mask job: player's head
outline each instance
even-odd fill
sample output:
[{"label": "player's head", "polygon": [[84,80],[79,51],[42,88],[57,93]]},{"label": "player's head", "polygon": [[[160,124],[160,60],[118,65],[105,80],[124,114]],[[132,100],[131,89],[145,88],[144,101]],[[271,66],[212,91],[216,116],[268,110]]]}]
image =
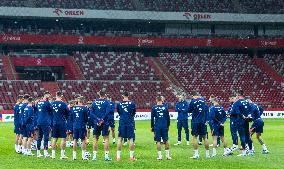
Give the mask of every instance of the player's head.
[{"label": "player's head", "polygon": [[110,100],[111,102],[112,99],[110,94],[106,94],[107,101],[108,100]]},{"label": "player's head", "polygon": [[176,97],[178,97],[178,99],[180,102],[185,100],[185,98],[183,94],[180,94]]},{"label": "player's head", "polygon": [[195,99],[200,97],[200,95],[198,91],[192,91],[191,94],[191,96]]},{"label": "player's head", "polygon": [[236,94],[239,99],[243,99],[244,97],[244,91],[242,90],[240,90],[236,92]]},{"label": "player's head", "polygon": [[214,95],[210,95],[209,100],[210,103],[213,103],[215,98],[215,96]]},{"label": "player's head", "polygon": [[163,96],[159,96],[162,98],[162,102],[165,102],[166,98]]},{"label": "player's head", "polygon": [[214,105],[214,106],[218,106],[220,101],[217,97],[214,97],[212,100],[212,101]]},{"label": "player's head", "polygon": [[27,103],[28,102],[28,98],[30,98],[30,95],[29,94],[25,94],[23,97],[23,102]]},{"label": "player's head", "polygon": [[30,96],[27,100],[28,104],[33,104],[34,99],[31,97]]},{"label": "player's head", "polygon": [[100,98],[105,98],[106,96],[106,91],[103,89],[99,91],[98,94]]},{"label": "player's head", "polygon": [[232,103],[234,103],[236,101],[236,97],[233,93],[229,98],[229,102]]},{"label": "player's head", "polygon": [[161,96],[157,96],[156,99],[157,104],[162,104],[163,102],[163,97]]},{"label": "player's head", "polygon": [[43,96],[44,99],[48,99],[51,95],[52,94],[48,91],[44,91]]},{"label": "player's head", "polygon": [[57,91],[56,94],[56,99],[60,99],[60,101],[63,97],[63,93],[61,91]]},{"label": "player's head", "polygon": [[19,95],[17,98],[17,102],[19,103],[23,101],[24,98],[23,95]]},{"label": "player's head", "polygon": [[252,103],[251,97],[250,96],[246,96],[245,99],[246,100],[250,103]]},{"label": "player's head", "polygon": [[85,100],[86,99],[82,96],[78,98],[77,99],[77,104],[79,105],[83,105]]},{"label": "player's head", "polygon": [[123,91],[122,94],[122,96],[124,99],[129,97],[129,92],[127,91]]}]

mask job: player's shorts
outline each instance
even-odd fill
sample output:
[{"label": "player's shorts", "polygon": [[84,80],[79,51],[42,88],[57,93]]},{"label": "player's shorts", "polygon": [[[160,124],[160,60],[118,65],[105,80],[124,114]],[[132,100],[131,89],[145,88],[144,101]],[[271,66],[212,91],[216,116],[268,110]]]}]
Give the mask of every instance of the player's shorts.
[{"label": "player's shorts", "polygon": [[65,138],[67,137],[66,133],[67,129],[66,124],[54,124],[52,128],[52,137],[55,138]]},{"label": "player's shorts", "polygon": [[86,128],[73,128],[73,138],[77,140],[80,138],[81,140],[85,140],[87,132]]},{"label": "player's shorts", "polygon": [[34,129],[33,125],[25,125],[27,126],[22,126],[22,129],[23,133],[22,131],[23,137],[27,137],[28,138],[32,137],[32,136],[34,133]]},{"label": "player's shorts", "polygon": [[109,127],[111,128],[115,128],[115,120],[113,119],[111,120],[109,120]]},{"label": "player's shorts", "polygon": [[168,141],[168,128],[154,128],[154,132],[155,136],[154,137],[154,141],[160,142],[162,137],[163,141]]},{"label": "player's shorts", "polygon": [[21,128],[20,124],[16,124],[14,127],[14,133],[20,135],[21,133]]},{"label": "player's shorts", "polygon": [[109,125],[105,124],[100,125],[102,126],[94,125],[93,134],[94,135],[98,136],[102,135],[103,136],[108,136],[109,134]]},{"label": "player's shorts", "polygon": [[133,139],[135,134],[134,131],[134,125],[119,125],[118,130],[118,137],[124,138]]},{"label": "player's shorts", "polygon": [[212,135],[215,136],[224,136],[224,126],[222,126],[219,124],[215,124],[213,123]]},{"label": "player's shorts", "polygon": [[178,120],[177,123],[177,128],[180,129],[185,128],[183,129],[188,129],[189,128],[188,124],[188,120],[186,119],[182,120]]},{"label": "player's shorts", "polygon": [[203,123],[191,123],[191,129],[192,129],[191,133],[192,135],[197,137],[198,136],[205,136],[207,133],[207,126]]},{"label": "player's shorts", "polygon": [[251,131],[255,132],[256,133],[263,133],[263,131],[264,123],[262,119],[257,119],[259,120],[254,121],[251,127]]},{"label": "player's shorts", "polygon": [[92,129],[94,127],[94,123],[93,120],[89,120],[87,124],[87,128],[90,129]]},{"label": "player's shorts", "polygon": [[73,124],[71,123],[67,123],[67,133],[69,134],[73,133]]}]

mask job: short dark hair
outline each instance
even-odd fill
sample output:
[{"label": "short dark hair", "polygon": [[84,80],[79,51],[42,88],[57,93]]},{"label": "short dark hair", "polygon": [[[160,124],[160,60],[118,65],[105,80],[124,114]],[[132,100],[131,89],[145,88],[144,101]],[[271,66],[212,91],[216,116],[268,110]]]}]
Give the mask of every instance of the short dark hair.
[{"label": "short dark hair", "polygon": [[20,95],[16,98],[19,100],[23,99],[24,98],[23,95]]},{"label": "short dark hair", "polygon": [[27,99],[29,103],[33,102],[34,101],[32,97],[30,97]]},{"label": "short dark hair", "polygon": [[200,95],[198,91],[192,91],[191,94],[193,96],[199,96]]},{"label": "short dark hair", "polygon": [[28,94],[25,94],[23,97],[26,101],[29,97],[30,99],[30,95]]},{"label": "short dark hair", "polygon": [[76,99],[82,96],[79,94],[75,94],[74,97]]},{"label": "short dark hair", "polygon": [[56,93],[56,97],[62,97],[63,95],[64,94],[60,91],[57,91]]},{"label": "short dark hair", "polygon": [[239,91],[238,90],[236,94],[240,96],[244,96],[244,92],[241,88]]},{"label": "short dark hair", "polygon": [[122,94],[122,96],[128,97],[129,95],[128,91],[123,91]]},{"label": "short dark hair", "polygon": [[46,90],[45,92],[44,90],[44,95],[50,94],[48,95],[52,94],[50,92]]},{"label": "short dark hair", "polygon": [[101,98],[102,96],[105,97],[106,95],[106,90],[103,89],[99,91],[98,94]]},{"label": "short dark hair", "polygon": [[81,102],[81,103],[85,101],[85,98],[82,96],[77,98],[77,102]]},{"label": "short dark hair", "polygon": [[156,99],[156,101],[162,101],[162,96],[157,96]]}]

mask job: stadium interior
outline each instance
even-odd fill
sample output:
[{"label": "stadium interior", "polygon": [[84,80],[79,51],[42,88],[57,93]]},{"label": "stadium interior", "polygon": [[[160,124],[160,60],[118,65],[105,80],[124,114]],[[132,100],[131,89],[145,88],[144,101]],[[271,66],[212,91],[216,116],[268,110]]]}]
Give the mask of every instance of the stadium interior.
[{"label": "stadium interior", "polygon": [[[199,90],[204,97],[208,99],[211,94],[219,96],[223,104],[227,106],[230,93],[241,88],[259,104],[271,110],[283,107],[284,101],[284,60],[283,47],[273,47],[274,40],[282,40],[284,33],[284,23],[253,22],[249,23],[239,22],[168,21],[142,20],[61,18],[23,17],[12,16],[0,18],[0,34],[2,38],[0,45],[0,91],[4,94],[0,99],[0,109],[11,110],[19,94],[27,93],[35,96],[45,90],[49,90],[53,93],[60,89],[67,100],[73,98],[75,94],[83,94],[89,101],[97,97],[96,92],[104,88],[113,95],[114,100],[121,100],[120,92],[126,90],[130,92],[132,98],[140,109],[150,109],[157,95],[164,95],[171,109],[173,108],[177,93],[188,93],[195,89]],[[12,0],[1,0],[0,7],[9,7],[50,8],[139,11],[176,12],[182,11],[216,13],[273,14],[284,14],[284,4],[282,0],[267,1],[263,0],[217,0],[206,1],[194,0],[163,0],[139,0],[97,0],[93,1],[85,0],[75,1],[67,0],[29,1]],[[155,40],[171,39],[182,40],[188,38],[192,41],[207,38],[207,46],[177,44],[156,46],[152,45]],[[23,40],[24,36],[41,39],[46,42],[40,43],[9,43],[9,40]],[[249,42],[245,45],[234,45],[235,41],[248,41],[252,40],[268,41],[268,46],[254,46]],[[115,41],[120,38],[138,38],[138,45],[125,45]],[[92,37],[110,40],[105,43],[84,44],[87,37]],[[232,41],[232,45],[211,45],[211,38]],[[47,38],[54,39],[67,37],[64,42],[52,43],[47,42]],[[69,43],[67,38],[79,37],[79,43],[75,44]]]}]

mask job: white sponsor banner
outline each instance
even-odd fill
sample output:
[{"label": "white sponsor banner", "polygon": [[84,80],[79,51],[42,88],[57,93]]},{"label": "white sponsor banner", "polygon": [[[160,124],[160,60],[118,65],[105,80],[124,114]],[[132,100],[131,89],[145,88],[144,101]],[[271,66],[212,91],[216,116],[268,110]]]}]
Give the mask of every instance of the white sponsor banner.
[{"label": "white sponsor banner", "polygon": [[[284,118],[284,111],[264,111],[262,118]],[[135,120],[150,120],[151,118],[151,112],[137,112],[135,116]],[[2,121],[5,122],[13,122],[14,120],[14,115],[12,114],[2,114]],[[177,119],[177,112],[170,112],[170,118],[173,119]],[[119,116],[118,113],[116,113],[114,114],[115,120],[119,120]],[[191,118],[192,117],[188,118],[191,119]]]},{"label": "white sponsor banner", "polygon": [[2,122],[13,122],[14,120],[14,114],[2,114]]},{"label": "white sponsor banner", "polygon": [[238,22],[284,22],[284,14],[249,14],[227,13],[210,13],[188,12],[168,12],[146,11],[135,11],[113,10],[99,10],[77,9],[73,9],[51,8],[38,8],[16,7],[0,7],[0,16],[33,17],[43,17],[66,18],[81,18],[104,19],[116,19],[139,20],[153,20],[176,21],[201,21]]}]

